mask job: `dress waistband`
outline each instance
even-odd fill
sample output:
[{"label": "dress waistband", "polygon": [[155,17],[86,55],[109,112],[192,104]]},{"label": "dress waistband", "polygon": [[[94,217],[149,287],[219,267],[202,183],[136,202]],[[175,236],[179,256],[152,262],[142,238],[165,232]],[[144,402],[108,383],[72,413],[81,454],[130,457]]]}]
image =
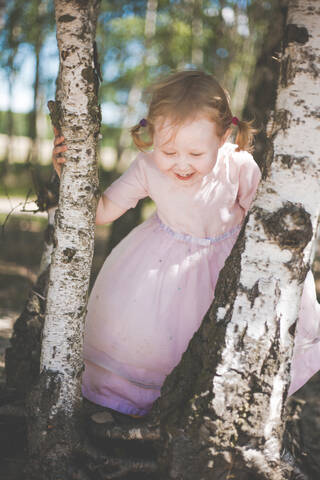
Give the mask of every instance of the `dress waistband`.
[{"label": "dress waistband", "polygon": [[172,230],[168,225],[164,224],[157,214],[155,216],[161,228],[177,239],[189,243],[196,244],[202,246],[208,246],[224,240],[229,238],[239,233],[242,226],[242,224],[237,225],[230,230],[216,237],[204,237],[206,238],[195,237],[188,234],[185,234]]}]

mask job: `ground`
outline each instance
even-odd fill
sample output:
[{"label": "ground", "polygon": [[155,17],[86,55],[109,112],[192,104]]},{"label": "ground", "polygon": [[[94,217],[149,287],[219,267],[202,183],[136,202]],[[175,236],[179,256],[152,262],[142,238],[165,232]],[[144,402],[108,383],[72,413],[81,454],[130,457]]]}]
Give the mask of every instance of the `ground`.
[{"label": "ground", "polygon": [[[25,426],[21,412],[21,406],[14,393],[5,389],[4,362],[4,352],[9,343],[13,325],[23,307],[33,283],[36,278],[43,244],[43,234],[46,224],[46,217],[35,215],[20,215],[16,214],[8,219],[0,239],[0,433],[0,480],[19,480],[23,478],[22,471],[26,455],[26,443]],[[297,402],[301,405],[301,417],[297,425],[303,446],[303,465],[311,480],[320,479],[320,461],[319,457],[320,445],[320,372],[292,397],[292,401]],[[91,280],[91,285],[104,260],[109,231],[108,227],[97,227],[94,259]],[[320,245],[319,245],[314,266],[318,292],[320,292]],[[0,222],[2,225],[6,217],[6,213],[0,213]],[[4,406],[10,400],[11,410],[6,410]]]}]

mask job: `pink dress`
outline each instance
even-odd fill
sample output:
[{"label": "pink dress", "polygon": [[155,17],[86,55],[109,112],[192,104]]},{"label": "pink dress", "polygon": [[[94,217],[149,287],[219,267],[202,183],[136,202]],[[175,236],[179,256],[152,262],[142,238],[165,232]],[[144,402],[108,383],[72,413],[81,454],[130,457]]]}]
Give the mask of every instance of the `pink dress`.
[{"label": "pink dress", "polygon": [[[106,260],[97,278],[89,299],[84,338],[84,358],[85,368],[82,381],[83,396],[96,403],[127,414],[142,415],[147,413],[160,393],[160,389],[166,377],[178,363],[190,340],[199,327],[214,297],[214,291],[219,273],[237,238],[241,224],[254,196],[261,176],[260,171],[252,156],[247,152],[236,152],[234,144],[226,143],[219,151],[215,168],[198,184],[188,186],[160,172],[152,160],[152,153],[140,153],[127,171],[104,192],[112,202],[126,209],[134,207],[139,199],[149,196],[154,200],[158,210],[150,218],[131,231],[112,251]],[[320,347],[318,341],[307,372],[301,372],[301,367],[295,367],[291,388],[298,389],[319,367]],[[314,312],[320,325],[320,311]],[[310,332],[312,342],[316,336]],[[309,283],[314,287],[313,276]]]}]

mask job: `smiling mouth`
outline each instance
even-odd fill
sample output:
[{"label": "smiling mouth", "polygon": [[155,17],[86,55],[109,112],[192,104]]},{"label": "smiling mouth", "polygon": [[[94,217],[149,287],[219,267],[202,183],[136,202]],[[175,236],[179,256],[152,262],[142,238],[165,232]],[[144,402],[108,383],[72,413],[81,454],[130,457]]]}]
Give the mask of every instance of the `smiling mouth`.
[{"label": "smiling mouth", "polygon": [[184,180],[185,181],[189,179],[193,176],[195,172],[192,172],[192,173],[185,175],[181,175],[177,173],[175,173],[176,177],[181,180]]}]

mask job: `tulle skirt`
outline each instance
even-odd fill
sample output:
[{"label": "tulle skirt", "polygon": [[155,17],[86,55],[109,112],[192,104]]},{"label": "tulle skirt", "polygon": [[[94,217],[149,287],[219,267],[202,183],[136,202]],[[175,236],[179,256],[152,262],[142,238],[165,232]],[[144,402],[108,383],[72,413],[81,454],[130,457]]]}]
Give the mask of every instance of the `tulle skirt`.
[{"label": "tulle skirt", "polygon": [[[127,414],[140,415],[146,414],[160,394],[160,389],[166,377],[178,363],[212,302],[219,273],[231,251],[240,230],[239,226],[217,238],[201,239],[175,232],[161,222],[156,214],[137,227],[114,248],[106,260],[97,278],[89,299],[84,338],[84,358],[85,368],[82,381],[83,396],[96,403]],[[304,286],[291,370],[290,395],[302,386],[320,368],[320,307],[317,302],[313,277],[310,271]]]},{"label": "tulle skirt", "polygon": [[83,376],[82,392],[85,397],[94,402],[128,414],[142,415],[148,412],[156,398],[160,396],[160,389],[166,377],[179,362],[193,335],[198,329],[214,297],[214,291],[219,273],[237,238],[240,225],[220,237],[209,239],[197,238],[175,232],[161,222],[156,214],[131,231],[112,251],[106,260],[97,278],[89,299],[84,338],[84,352],[85,370]]},{"label": "tulle skirt", "polygon": [[300,307],[299,318],[297,323],[294,348],[291,366],[291,383],[289,388],[288,395],[291,395],[305,384],[320,368],[320,306],[317,301],[315,284],[313,275],[310,270],[306,277],[303,290]]}]

